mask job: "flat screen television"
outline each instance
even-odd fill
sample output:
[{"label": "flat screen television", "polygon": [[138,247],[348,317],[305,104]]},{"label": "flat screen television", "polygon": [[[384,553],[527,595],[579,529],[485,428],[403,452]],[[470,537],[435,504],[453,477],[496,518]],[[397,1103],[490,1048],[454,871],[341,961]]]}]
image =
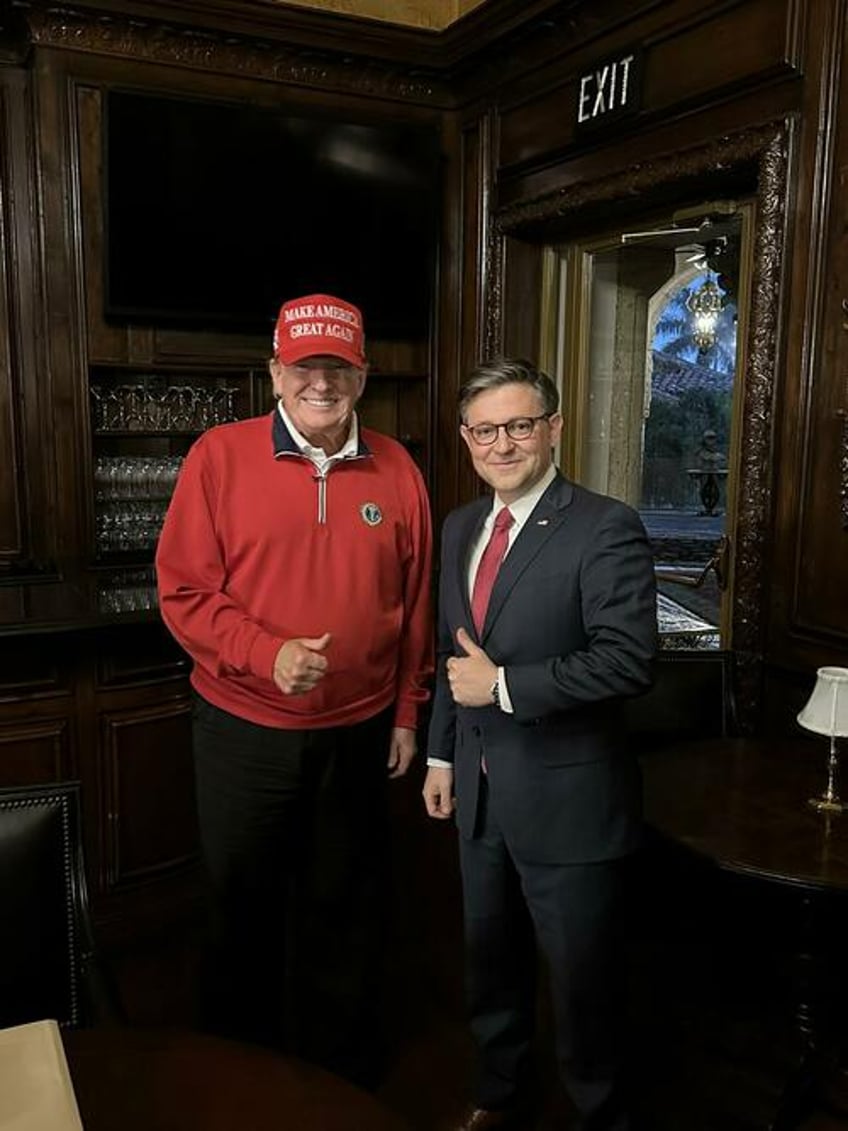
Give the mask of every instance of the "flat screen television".
[{"label": "flat screen television", "polygon": [[364,122],[291,115],[274,108],[115,91],[107,95],[104,162],[105,318],[191,328],[226,329],[270,333],[281,301],[304,294],[327,291],[360,305],[369,337],[424,336],[429,328],[435,273],[441,149],[436,128],[414,124]]}]

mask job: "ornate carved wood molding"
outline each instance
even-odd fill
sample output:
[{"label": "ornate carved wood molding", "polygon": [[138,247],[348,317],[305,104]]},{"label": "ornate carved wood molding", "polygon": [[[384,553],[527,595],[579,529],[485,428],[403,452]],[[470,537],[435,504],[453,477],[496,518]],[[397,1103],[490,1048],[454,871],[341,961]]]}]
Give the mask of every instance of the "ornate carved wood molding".
[{"label": "ornate carved wood molding", "polygon": [[848,530],[848,411],[840,410],[838,414],[841,421],[840,475],[840,495],[842,524],[843,530]]},{"label": "ornate carved wood molding", "polygon": [[758,161],[778,131],[773,125],[717,139],[708,145],[639,164],[591,182],[584,182],[503,208],[496,215],[496,225],[501,232],[519,235],[541,225],[572,215],[581,207],[624,199],[634,200],[639,195],[668,183],[715,173],[752,161]]},{"label": "ornate carved wood molding", "polygon": [[388,98],[441,107],[450,103],[446,85],[435,70],[404,65],[349,51],[344,55],[316,48],[237,36],[223,32],[173,25],[148,19],[96,14],[80,9],[55,7],[44,10],[35,8],[26,14],[33,45],[66,48],[89,53],[171,65],[241,77],[266,79],[323,89],[341,90],[350,93]]},{"label": "ornate carved wood molding", "polygon": [[[502,81],[504,62],[515,61],[514,43],[520,43],[525,51],[531,39],[550,48],[551,30],[559,28],[569,43],[586,31],[598,32],[598,6],[606,4],[614,15],[601,18],[606,22],[615,17],[619,0],[593,0],[593,15],[580,21],[571,14],[576,0],[488,0],[459,15],[440,31],[398,19],[397,6],[385,0],[386,16],[391,12],[393,19],[363,19],[349,11],[357,6],[349,0],[341,0],[329,6],[281,6],[278,0],[69,0],[65,6],[55,0],[0,0],[0,31],[7,7],[18,11],[85,10],[89,21],[125,17],[136,21],[206,30],[217,29],[222,35],[291,43],[293,38],[318,50],[405,62],[409,68],[420,67],[439,74],[467,64],[488,51],[488,65],[494,77]],[[566,16],[557,14],[564,7]]]},{"label": "ornate carved wood molding", "polygon": [[[495,354],[501,349],[503,325],[503,248],[505,235],[550,243],[558,221],[574,218],[582,208],[625,199],[678,182],[698,183],[696,178],[735,170],[752,163],[757,171],[757,209],[754,243],[751,311],[745,379],[733,577],[732,633],[736,665],[736,709],[741,729],[752,730],[760,713],[763,622],[764,548],[771,505],[771,439],[779,299],[786,201],[788,124],[780,122],[716,140],[708,145],[635,166],[593,182],[582,183],[501,209],[488,227],[486,256],[488,268],[485,320],[486,353]],[[848,484],[848,470],[842,480]]]},{"label": "ornate carved wood molding", "polygon": [[751,311],[742,421],[741,452],[737,496],[736,547],[733,566],[733,643],[737,664],[737,711],[742,728],[752,730],[759,714],[763,640],[764,550],[772,502],[771,450],[777,338],[787,187],[788,128],[782,127],[764,138],[758,157],[757,211],[754,242]]}]

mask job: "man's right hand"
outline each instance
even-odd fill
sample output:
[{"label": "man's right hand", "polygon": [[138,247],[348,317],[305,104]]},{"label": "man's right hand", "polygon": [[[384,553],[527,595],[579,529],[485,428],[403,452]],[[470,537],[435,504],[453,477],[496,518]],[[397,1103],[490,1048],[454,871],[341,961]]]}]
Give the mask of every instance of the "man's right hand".
[{"label": "man's right hand", "polygon": [[430,817],[441,819],[449,818],[453,813],[455,805],[453,790],[453,780],[454,772],[452,768],[432,766],[428,768],[422,792],[427,812]]},{"label": "man's right hand", "polygon": [[305,693],[313,689],[325,674],[328,666],[328,659],[323,653],[331,639],[331,633],[325,633],[319,638],[294,638],[285,642],[281,647],[274,662],[273,679],[278,688],[285,694],[293,695]]}]

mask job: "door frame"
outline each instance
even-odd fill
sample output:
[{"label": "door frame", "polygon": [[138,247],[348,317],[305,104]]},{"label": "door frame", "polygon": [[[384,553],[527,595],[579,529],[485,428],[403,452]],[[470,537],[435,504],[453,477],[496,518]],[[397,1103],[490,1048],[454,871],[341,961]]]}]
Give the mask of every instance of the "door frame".
[{"label": "door frame", "polygon": [[[580,182],[536,198],[499,208],[491,216],[487,233],[489,270],[485,293],[485,350],[490,357],[503,351],[505,249],[507,240],[519,240],[543,247],[575,237],[580,232],[581,218],[597,216],[599,207],[622,203],[632,210],[634,200],[659,197],[690,201],[694,196],[738,196],[739,177],[751,177],[756,206],[752,244],[751,289],[739,441],[741,447],[737,478],[736,543],[730,567],[732,641],[734,654],[734,689],[738,726],[747,733],[756,729],[762,708],[761,675],[765,628],[764,615],[765,553],[773,495],[773,449],[774,399],[778,364],[781,285],[784,257],[791,122],[787,120],[748,130],[622,170],[594,181]],[[699,181],[708,180],[712,187],[697,188]]]}]

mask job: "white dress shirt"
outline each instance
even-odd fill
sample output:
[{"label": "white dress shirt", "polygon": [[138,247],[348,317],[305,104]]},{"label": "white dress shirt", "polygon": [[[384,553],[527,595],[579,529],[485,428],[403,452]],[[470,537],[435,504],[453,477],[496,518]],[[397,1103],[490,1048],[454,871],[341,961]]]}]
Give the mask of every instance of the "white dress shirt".
[{"label": "white dress shirt", "polygon": [[328,456],[323,448],[313,446],[296,428],[284,408],[282,401],[278,401],[279,412],[293,440],[303,455],[311,460],[320,474],[325,475],[330,466],[334,463],[344,459],[356,457],[359,447],[359,438],[358,419],[355,412],[352,416],[348,437],[342,448],[335,454]]}]

